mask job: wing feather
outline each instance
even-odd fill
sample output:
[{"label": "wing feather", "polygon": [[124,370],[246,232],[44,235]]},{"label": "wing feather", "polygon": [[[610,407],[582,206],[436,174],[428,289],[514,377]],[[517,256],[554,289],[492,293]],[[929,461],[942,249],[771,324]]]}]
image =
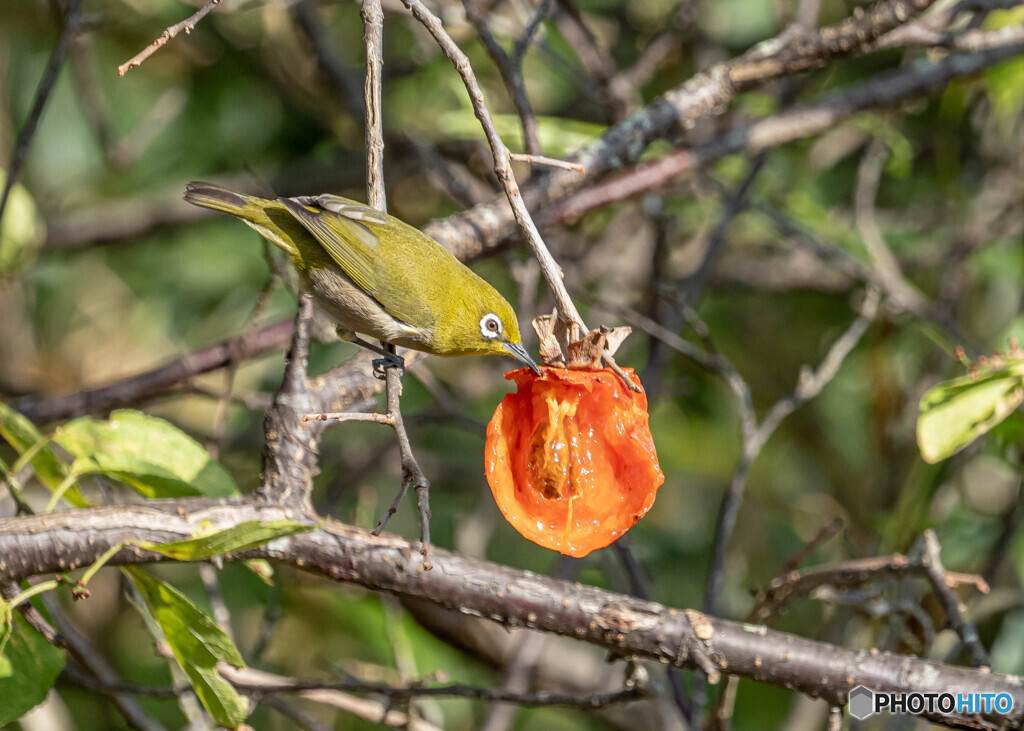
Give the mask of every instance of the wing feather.
[{"label": "wing feather", "polygon": [[311,210],[294,199],[278,199],[288,210],[311,234],[350,279],[363,291],[372,295],[379,286],[378,271],[372,252],[378,245],[378,239],[367,227],[342,215]]}]

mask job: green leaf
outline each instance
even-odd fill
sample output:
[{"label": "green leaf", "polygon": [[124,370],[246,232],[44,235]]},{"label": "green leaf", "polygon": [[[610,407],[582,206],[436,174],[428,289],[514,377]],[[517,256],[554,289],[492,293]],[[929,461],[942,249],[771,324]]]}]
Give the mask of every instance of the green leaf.
[{"label": "green leaf", "polygon": [[13,625],[4,622],[10,635],[0,656],[0,726],[13,722],[44,700],[66,662],[64,652],[51,645],[19,616],[15,614]]},{"label": "green leaf", "polygon": [[[538,137],[546,154],[558,157],[568,155],[573,150],[591,141],[602,134],[608,128],[596,124],[554,117],[537,116]],[[467,104],[464,108],[445,112],[439,115],[437,127],[443,140],[475,140],[483,138],[483,132],[472,108]],[[493,120],[502,139],[513,149],[524,149],[521,119],[517,115],[494,114]]]},{"label": "green leaf", "polygon": [[270,563],[264,559],[251,559],[243,562],[243,565],[268,586],[274,586],[274,572]]},{"label": "green leaf", "polygon": [[[49,445],[46,439],[27,418],[6,404],[0,402],[0,434],[21,456],[31,452],[29,460],[38,479],[48,488],[53,491],[59,488],[67,477],[69,473]],[[65,491],[64,496],[73,506],[80,507],[88,505],[88,501],[83,497],[76,486]]]},{"label": "green leaf", "polygon": [[105,421],[81,418],[68,423],[57,431],[53,439],[76,458],[70,468],[76,474],[99,473],[129,485],[146,497],[161,498],[203,495],[217,497],[238,495],[237,486],[227,471],[209,456],[200,444],[167,421],[134,410],[120,410],[112,413],[110,419]]},{"label": "green leaf", "polygon": [[[0,224],[0,278],[19,272],[32,262],[38,249],[45,237],[45,227],[30,193],[19,183],[15,183],[11,189],[4,216]],[[0,189],[4,186],[7,172],[0,170]]]},{"label": "green leaf", "polygon": [[[10,638],[13,627],[13,605],[0,598],[0,658],[3,658],[6,645]],[[0,676],[4,675],[4,668],[3,664],[6,660],[0,659]]]},{"label": "green leaf", "polygon": [[[999,139],[1009,139],[1024,107],[1024,89],[1019,81],[1024,70],[1024,59],[1012,58],[988,69],[980,76],[989,99],[992,126]],[[985,17],[984,28],[991,30],[1020,25],[1024,20],[1024,7],[993,11]]]},{"label": "green leaf", "polygon": [[990,373],[977,377],[967,376],[940,383],[925,394],[920,403],[917,429],[918,443],[925,462],[934,463],[952,456],[1005,419],[1024,401],[1024,378],[1018,370],[1010,369]]},{"label": "green leaf", "polygon": [[274,539],[285,537],[315,529],[317,524],[304,523],[288,520],[266,521],[249,521],[224,530],[218,531],[190,539],[170,543],[158,544],[147,542],[139,543],[140,547],[160,553],[174,559],[185,561],[195,561],[202,560],[215,556],[238,552],[253,548]]},{"label": "green leaf", "polygon": [[140,595],[159,626],[176,660],[185,673],[201,702],[217,723],[234,729],[245,721],[247,710],[247,703],[216,671],[217,662],[222,661],[239,668],[244,667],[244,661],[235,645],[210,617],[197,608],[186,596],[168,584],[135,567],[122,569]]}]

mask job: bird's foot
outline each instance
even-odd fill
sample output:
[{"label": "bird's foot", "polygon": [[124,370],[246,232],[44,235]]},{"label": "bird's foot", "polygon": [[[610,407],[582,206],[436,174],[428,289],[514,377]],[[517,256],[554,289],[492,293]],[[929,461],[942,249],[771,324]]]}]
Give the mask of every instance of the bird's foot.
[{"label": "bird's foot", "polygon": [[394,353],[387,353],[385,357],[373,360],[372,365],[374,376],[380,380],[386,380],[386,371],[390,368],[397,368],[400,376],[404,374],[405,363],[403,358]]}]

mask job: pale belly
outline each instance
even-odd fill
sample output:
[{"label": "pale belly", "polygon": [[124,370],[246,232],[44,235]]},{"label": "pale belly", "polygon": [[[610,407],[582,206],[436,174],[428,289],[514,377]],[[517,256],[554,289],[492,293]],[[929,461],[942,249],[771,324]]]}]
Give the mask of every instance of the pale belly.
[{"label": "pale belly", "polygon": [[434,352],[429,344],[430,331],[422,331],[398,320],[386,312],[375,299],[365,293],[339,272],[325,272],[321,270],[302,272],[305,287],[313,296],[315,304],[342,328],[379,340],[397,345],[427,352]]}]

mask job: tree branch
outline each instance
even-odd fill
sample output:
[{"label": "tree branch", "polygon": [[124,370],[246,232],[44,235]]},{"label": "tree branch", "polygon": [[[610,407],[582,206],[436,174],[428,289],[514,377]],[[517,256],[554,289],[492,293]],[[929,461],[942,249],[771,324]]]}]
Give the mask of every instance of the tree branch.
[{"label": "tree branch", "polygon": [[108,385],[71,394],[46,398],[35,395],[24,396],[14,400],[11,406],[37,423],[48,423],[67,419],[89,413],[103,412],[118,407],[140,402],[161,394],[173,387],[187,382],[194,377],[244,359],[256,357],[282,346],[287,342],[294,328],[293,320],[289,318],[258,329],[241,337],[237,337],[194,351],[154,369]]},{"label": "tree branch", "polygon": [[[509,627],[525,626],[574,638],[623,654],[659,660],[681,667],[693,667],[699,654],[686,639],[690,622],[696,629],[702,651],[729,673],[790,688],[837,705],[844,703],[849,689],[861,683],[878,691],[909,692],[1006,692],[1013,698],[1014,714],[930,717],[937,724],[973,723],[975,728],[1020,728],[1024,714],[1024,679],[946,665],[874,650],[854,650],[804,639],[786,633],[714,618],[692,610],[679,610],[576,583],[549,578],[438,549],[432,552],[433,571],[422,571],[420,555],[412,543],[391,535],[373,536],[367,531],[332,521],[311,532],[275,541],[268,545],[227,559],[266,557],[375,590],[424,599],[467,614],[485,617]],[[182,500],[86,509],[0,521],[0,578],[7,581],[86,566],[119,541],[166,541],[187,538],[205,520],[219,530],[247,521],[302,517],[285,508],[241,500]],[[114,555],[111,564],[165,561],[164,557],[131,546]]]},{"label": "tree branch", "polygon": [[[548,175],[524,183],[522,192],[524,204],[532,210],[541,210],[557,200],[588,186],[601,175],[635,164],[651,142],[664,137],[671,131],[691,125],[698,119],[722,114],[737,95],[785,75],[818,67],[826,60],[863,51],[874,40],[913,18],[933,4],[934,0],[884,0],[863,13],[859,13],[837,24],[811,32],[789,30],[756,46],[732,61],[717,65],[669,91],[633,115],[612,127],[596,140],[578,149],[570,159],[587,169],[587,178],[581,178],[568,171],[551,171]],[[515,223],[501,199],[427,226],[424,231],[462,259],[471,258],[500,243],[513,233]]]}]

